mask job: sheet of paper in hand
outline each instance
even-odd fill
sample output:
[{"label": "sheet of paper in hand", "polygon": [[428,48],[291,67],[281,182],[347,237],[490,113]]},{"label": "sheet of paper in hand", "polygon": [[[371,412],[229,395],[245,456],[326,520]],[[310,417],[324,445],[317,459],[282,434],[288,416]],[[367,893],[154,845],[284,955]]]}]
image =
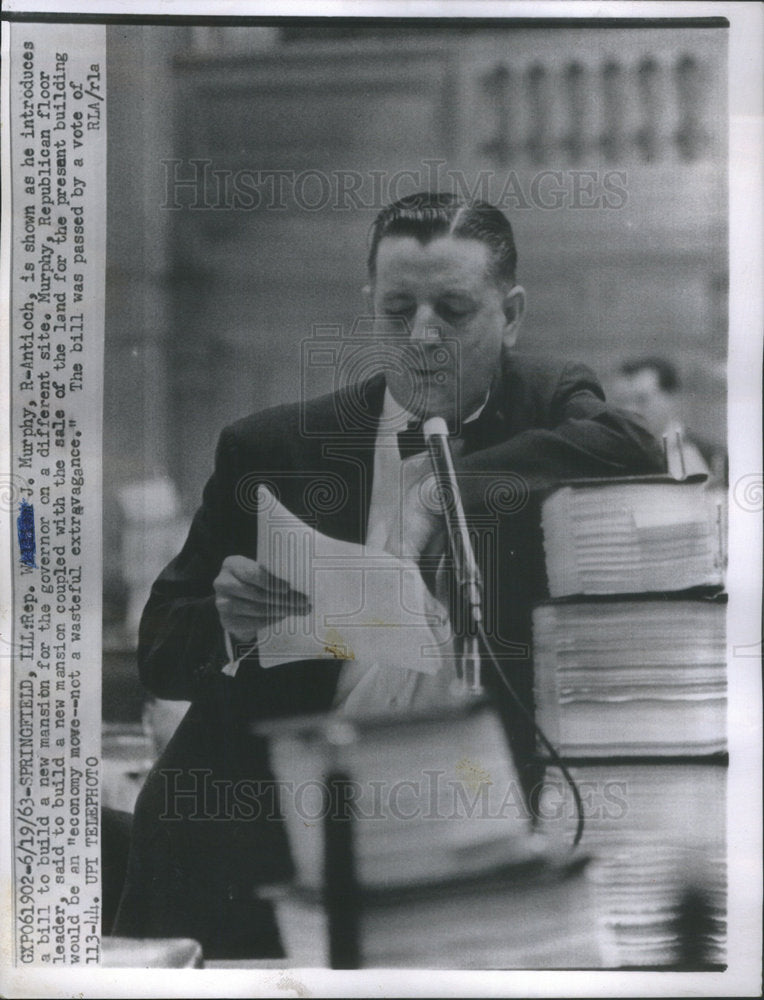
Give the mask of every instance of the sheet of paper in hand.
[{"label": "sheet of paper in hand", "polygon": [[334,539],[320,533],[290,512],[265,485],[258,488],[258,560],[270,571],[309,597],[313,610],[307,615],[291,616],[258,633],[258,650],[261,666],[268,667],[303,659],[342,659],[362,664],[401,667],[431,675],[438,673],[451,634],[447,612],[426,587],[415,562],[396,558],[385,551],[372,551],[363,546]]}]

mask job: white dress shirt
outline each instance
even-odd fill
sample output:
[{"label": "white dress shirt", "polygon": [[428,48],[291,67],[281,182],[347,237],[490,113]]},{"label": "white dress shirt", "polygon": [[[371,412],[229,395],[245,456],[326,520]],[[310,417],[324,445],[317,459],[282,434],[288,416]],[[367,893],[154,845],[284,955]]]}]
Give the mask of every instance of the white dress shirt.
[{"label": "white dress shirt", "polygon": [[[409,665],[377,662],[366,664],[350,661],[344,663],[339,677],[334,706],[347,716],[374,715],[406,710],[434,708],[450,701],[450,688],[455,678],[453,648],[450,639],[450,626],[445,605],[433,597],[431,611],[442,623],[432,629],[432,638],[442,649],[441,667],[435,676],[413,669]],[[406,549],[406,502],[417,483],[430,474],[430,466],[426,455],[401,459],[396,435],[417,419],[395,401],[388,389],[385,394],[375,445],[372,491],[367,527],[366,548],[371,553],[383,550],[395,557],[415,558],[420,554]],[[487,403],[487,394],[484,402],[465,422],[477,419]],[[411,648],[411,664],[420,653],[419,649]],[[426,631],[423,627],[423,645],[427,644]]]}]

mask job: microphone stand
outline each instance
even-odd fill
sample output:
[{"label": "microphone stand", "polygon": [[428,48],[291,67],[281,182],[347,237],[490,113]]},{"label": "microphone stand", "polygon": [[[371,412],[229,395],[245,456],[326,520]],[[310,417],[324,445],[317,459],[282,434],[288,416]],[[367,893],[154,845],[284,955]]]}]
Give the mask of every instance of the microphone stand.
[{"label": "microphone stand", "polygon": [[474,696],[482,695],[479,633],[482,623],[482,580],[470,538],[449,444],[449,434],[446,422],[439,416],[424,421],[423,432],[438,487],[447,528],[457,590],[457,620],[455,624],[455,644],[457,677],[461,684],[462,691]]}]

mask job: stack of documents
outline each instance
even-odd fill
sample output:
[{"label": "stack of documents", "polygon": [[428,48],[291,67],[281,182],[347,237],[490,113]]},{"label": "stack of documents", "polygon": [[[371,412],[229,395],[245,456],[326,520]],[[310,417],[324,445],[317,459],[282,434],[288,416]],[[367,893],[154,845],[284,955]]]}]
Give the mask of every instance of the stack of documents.
[{"label": "stack of documents", "polygon": [[[586,860],[567,857],[493,868],[481,876],[457,877],[431,885],[362,893],[361,917],[357,925],[361,967],[456,969],[560,969],[601,967],[606,952],[598,932],[591,901],[592,889],[586,878]],[[329,964],[329,923],[320,895],[292,888],[275,893],[274,900],[285,949],[296,966],[324,966]]]},{"label": "stack of documents", "polygon": [[[723,592],[724,543],[722,521],[701,480],[674,481],[665,476],[647,479],[584,481],[564,486],[548,496],[542,504],[542,522],[550,601],[533,609],[534,684],[537,720],[578,784],[585,815],[583,845],[593,853],[594,896],[604,940],[611,943],[606,964],[619,967],[703,967],[724,962],[725,911],[726,711],[726,600]],[[539,803],[540,829],[568,841],[576,829],[576,806],[557,766],[549,761]]]},{"label": "stack of documents", "polygon": [[[584,802],[585,826],[581,847],[595,858],[590,868],[593,900],[607,967],[647,966],[680,967],[690,955],[699,956],[701,965],[723,964],[726,926],[725,799],[727,770],[725,757],[712,758],[687,758],[683,763],[674,758],[614,762],[606,758],[569,767]],[[577,814],[571,792],[557,767],[549,766],[539,801],[540,831],[561,843],[569,843],[575,830]]]},{"label": "stack of documents", "polygon": [[[683,844],[696,850],[706,847],[714,853],[723,851],[725,841],[727,768],[725,755],[683,759],[667,758],[656,764],[653,759],[638,758],[613,760],[606,758],[570,765],[570,772],[577,783],[584,803],[585,824],[582,846],[594,855],[609,844],[618,849],[630,842],[647,842]],[[542,833],[562,842],[569,842],[576,827],[576,811],[570,790],[559,769],[551,764],[546,771],[539,807]]]},{"label": "stack of documents", "polygon": [[533,610],[535,692],[538,721],[558,751],[569,756],[655,754],[708,754],[726,750],[725,602],[719,599],[634,600],[550,602]]},{"label": "stack of documents", "polygon": [[430,883],[459,874],[478,873],[536,855],[530,836],[531,820],[501,723],[491,706],[481,705],[440,710],[438,714],[350,721],[334,715],[258,724],[257,730],[269,737],[271,766],[282,787],[281,803],[299,886],[320,889],[324,878],[325,818],[329,810],[330,775],[342,772],[348,783],[350,797],[338,816],[352,819],[355,872],[362,887],[382,889]]},{"label": "stack of documents", "polygon": [[562,487],[545,499],[542,505],[542,525],[550,596],[584,595],[675,591],[704,586],[722,586],[723,546],[720,512],[701,482],[657,479],[651,480],[617,480],[587,481]]},{"label": "stack of documents", "polygon": [[725,960],[726,912],[726,879],[724,854],[695,856],[681,846],[650,841],[646,843],[631,843],[622,852],[605,854],[592,870],[593,894],[604,917],[601,938],[612,945],[605,952],[605,964],[618,967],[686,967],[689,963],[698,968],[723,965]]}]

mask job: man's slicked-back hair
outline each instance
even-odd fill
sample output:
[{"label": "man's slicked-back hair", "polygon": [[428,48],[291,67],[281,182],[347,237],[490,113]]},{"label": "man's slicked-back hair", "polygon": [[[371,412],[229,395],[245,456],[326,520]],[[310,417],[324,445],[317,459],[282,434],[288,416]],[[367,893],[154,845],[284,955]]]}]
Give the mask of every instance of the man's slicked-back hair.
[{"label": "man's slicked-back hair", "polygon": [[466,200],[452,193],[435,193],[421,192],[401,199],[382,209],[372,225],[368,262],[368,273],[373,283],[376,273],[376,262],[379,243],[386,236],[412,237],[425,244],[438,237],[449,236],[476,240],[485,244],[490,251],[492,276],[496,281],[514,283],[517,264],[517,254],[511,224],[501,211],[487,202]]}]

